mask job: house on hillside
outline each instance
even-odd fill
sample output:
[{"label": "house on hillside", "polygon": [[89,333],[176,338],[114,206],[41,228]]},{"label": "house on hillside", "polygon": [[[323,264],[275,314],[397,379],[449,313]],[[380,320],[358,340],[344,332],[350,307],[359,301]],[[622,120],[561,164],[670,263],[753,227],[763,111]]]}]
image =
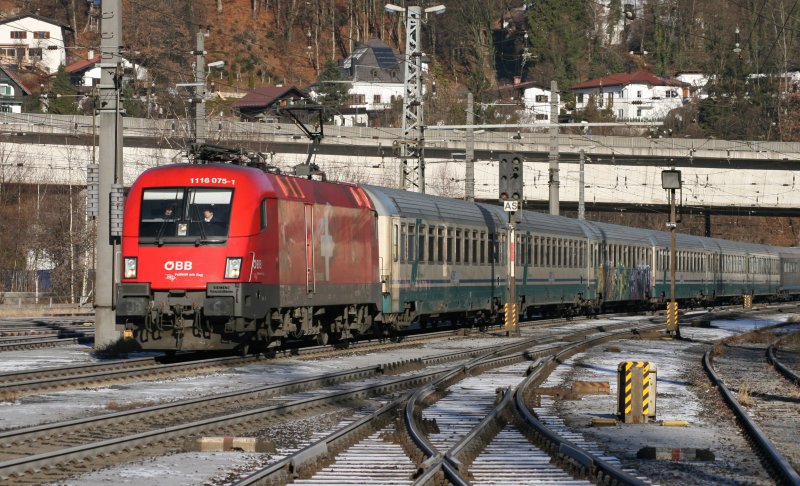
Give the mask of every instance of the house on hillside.
[{"label": "house on hillside", "polygon": [[699,71],[683,71],[675,74],[675,79],[688,85],[688,89],[690,93],[690,97],[695,98],[703,99],[708,96],[705,88],[711,78]]},{"label": "house on hillside", "polygon": [[[364,44],[359,44],[348,57],[339,63],[340,78],[349,85],[349,101],[340,108],[340,113],[333,118],[336,125],[352,126],[356,125],[367,126],[370,118],[375,118],[377,114],[391,107],[393,101],[402,99],[405,91],[404,82],[405,68],[404,59],[401,55],[378,38],[373,38]],[[426,68],[425,59],[423,59],[423,72]]]},{"label": "house on hillside", "polygon": [[[535,82],[520,82],[519,78],[515,78],[514,84],[510,85],[502,86],[498,89],[499,98],[505,100],[516,102],[524,111],[521,117],[521,121],[525,123],[544,125],[551,123],[550,118],[551,107],[550,105],[552,96],[555,96],[558,104],[558,113],[562,113],[563,106],[559,93],[553,94],[550,89]],[[557,119],[552,122],[558,122]]]},{"label": "house on hillside", "polygon": [[36,67],[50,74],[56,73],[59,67],[66,64],[65,31],[72,31],[72,27],[41,16],[33,14],[23,14],[0,20],[0,64],[8,64],[23,67],[27,66]]},{"label": "house on hillside", "polygon": [[232,104],[232,109],[238,112],[242,121],[266,122],[279,120],[282,116],[277,112],[281,108],[294,105],[299,105],[307,103],[310,99],[307,95],[297,88],[293,86],[286,87],[280,86],[274,87],[263,87],[254,89]]},{"label": "house on hillside", "polygon": [[670,110],[680,107],[690,94],[687,84],[676,80],[664,79],[643,70],[631,73],[613,74],[574,85],[570,89],[575,96],[575,112],[585,111],[592,103],[598,110],[610,110],[618,121],[659,121],[664,119]]},{"label": "house on hillside", "polygon": [[22,113],[23,97],[31,95],[30,89],[25,86],[12,67],[0,65],[0,113]]},{"label": "house on hillside", "polygon": [[[90,92],[94,86],[99,85],[101,77],[101,71],[100,64],[101,56],[96,54],[90,50],[86,58],[75,62],[65,67],[65,71],[69,74],[71,83],[82,93]],[[132,80],[141,81],[146,81],[147,77],[147,69],[141,66],[133,64],[125,58],[121,58],[123,73],[123,79],[126,83]]]}]

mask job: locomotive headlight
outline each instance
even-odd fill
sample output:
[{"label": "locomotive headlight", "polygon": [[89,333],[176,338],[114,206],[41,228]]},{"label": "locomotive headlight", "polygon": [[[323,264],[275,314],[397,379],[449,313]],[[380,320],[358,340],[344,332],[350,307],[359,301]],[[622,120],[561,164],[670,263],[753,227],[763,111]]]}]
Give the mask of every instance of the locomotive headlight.
[{"label": "locomotive headlight", "polygon": [[124,278],[136,278],[137,274],[137,257],[124,257]]},{"label": "locomotive headlight", "polygon": [[230,279],[234,279],[239,278],[241,269],[242,259],[241,257],[228,257],[226,261],[225,278]]}]

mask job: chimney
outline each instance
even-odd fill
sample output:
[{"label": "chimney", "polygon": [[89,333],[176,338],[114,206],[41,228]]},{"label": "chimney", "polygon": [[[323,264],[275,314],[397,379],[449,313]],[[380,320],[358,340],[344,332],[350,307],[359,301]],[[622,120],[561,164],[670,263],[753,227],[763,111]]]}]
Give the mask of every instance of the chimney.
[{"label": "chimney", "polygon": [[91,48],[88,52],[87,57],[90,62],[94,57],[94,50],[91,50]]}]

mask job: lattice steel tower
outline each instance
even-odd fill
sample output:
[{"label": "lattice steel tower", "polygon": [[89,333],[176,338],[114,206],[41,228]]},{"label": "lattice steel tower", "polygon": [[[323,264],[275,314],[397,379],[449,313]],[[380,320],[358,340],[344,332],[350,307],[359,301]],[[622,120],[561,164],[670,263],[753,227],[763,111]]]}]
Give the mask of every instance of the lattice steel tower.
[{"label": "lattice steel tower", "polygon": [[406,38],[405,61],[403,113],[403,138],[401,147],[400,180],[400,188],[425,193],[424,131],[423,118],[422,62],[421,41],[421,26],[422,6],[409,6],[406,10]]}]

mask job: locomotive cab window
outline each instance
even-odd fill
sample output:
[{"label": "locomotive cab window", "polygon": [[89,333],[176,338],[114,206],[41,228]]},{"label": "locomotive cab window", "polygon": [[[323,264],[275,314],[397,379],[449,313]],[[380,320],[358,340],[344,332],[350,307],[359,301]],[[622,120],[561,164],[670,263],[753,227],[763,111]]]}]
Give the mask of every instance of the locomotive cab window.
[{"label": "locomotive cab window", "polygon": [[232,189],[198,188],[152,188],[143,190],[140,214],[139,237],[142,242],[151,241],[158,244],[173,243],[185,243],[187,239],[193,241],[216,241],[227,236],[231,215]]}]

